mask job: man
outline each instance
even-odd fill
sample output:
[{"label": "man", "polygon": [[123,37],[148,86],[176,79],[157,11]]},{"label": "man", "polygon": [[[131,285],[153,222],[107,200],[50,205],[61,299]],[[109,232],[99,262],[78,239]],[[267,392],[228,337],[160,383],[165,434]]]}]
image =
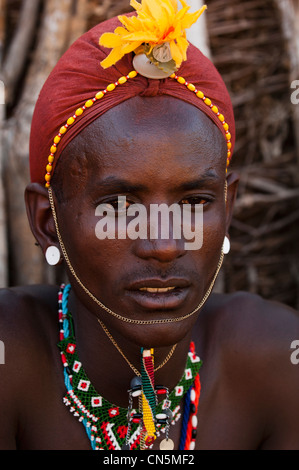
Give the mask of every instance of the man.
[{"label": "man", "polygon": [[[299,314],[289,308],[246,293],[227,295],[209,295],[222,263],[224,241],[228,234],[238,182],[237,175],[227,170],[234,142],[234,124],[228,94],[217,72],[206,58],[190,46],[187,59],[179,69],[180,74],[155,79],[133,73],[131,51],[110,68],[102,69],[99,64],[108,54],[107,48],[97,46],[100,35],[119,26],[117,19],[113,19],[88,33],[67,52],[49,78],[40,96],[32,126],[31,153],[31,182],[26,189],[26,204],[30,226],[49,263],[65,262],[70,284],[61,289],[55,286],[29,286],[3,290],[1,294],[1,339],[5,345],[5,365],[1,366],[0,409],[0,449],[7,449],[176,449],[299,449],[298,370],[291,358],[293,341],[299,338]],[[203,216],[203,246],[198,250],[187,249],[184,237],[150,237],[119,236],[122,217],[134,206],[149,209],[156,204],[187,206],[195,219],[195,208],[201,208]],[[98,206],[115,215],[115,237],[99,239],[96,234]],[[144,14],[148,12],[148,2],[143,2]],[[132,213],[126,222],[126,228],[132,220]]]}]

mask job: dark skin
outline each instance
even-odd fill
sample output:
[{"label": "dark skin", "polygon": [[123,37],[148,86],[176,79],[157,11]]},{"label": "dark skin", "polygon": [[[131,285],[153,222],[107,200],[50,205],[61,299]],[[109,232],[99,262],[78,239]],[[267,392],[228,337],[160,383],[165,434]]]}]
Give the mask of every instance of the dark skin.
[{"label": "dark skin", "polygon": [[[53,187],[60,231],[73,266],[82,281],[95,296],[117,313],[138,320],[179,318],[191,312],[199,303],[207,290],[216,269],[224,236],[228,234],[238,182],[238,175],[225,173],[225,141],[218,128],[200,111],[188,104],[168,97],[144,98],[137,97],[109,111],[80,133],[66,148],[56,169],[57,175]],[[182,376],[190,340],[195,341],[197,353],[204,360],[200,375],[202,386],[199,407],[196,449],[299,449],[298,370],[290,361],[291,342],[299,337],[298,313],[289,308],[246,293],[227,295],[211,295],[201,311],[182,321],[157,325],[134,325],[118,320],[97,306],[82,290],[69,272],[71,285],[70,306],[74,320],[79,355],[88,376],[99,393],[117,405],[128,407],[127,391],[133,372],[107,337],[96,319],[102,320],[130,361],[138,368],[141,346],[155,348],[155,364],[163,362],[174,343],[177,347],[171,359],[156,374],[155,379],[172,389]],[[1,290],[0,338],[5,344],[5,365],[0,365],[0,449],[91,449],[83,426],[69,412],[61,400],[65,392],[60,355],[57,346],[58,339],[57,286],[28,286]],[[139,202],[147,206],[154,203],[202,204],[204,212],[204,245],[197,251],[185,250],[182,240],[98,240],[95,235],[95,207],[101,203],[113,204],[118,195],[125,195],[130,203]],[[46,189],[41,184],[30,184],[26,191],[26,205],[32,230],[43,251],[50,245],[59,246]],[[147,283],[151,282],[185,282],[176,294],[141,295],[137,288]],[[181,426],[179,421],[171,430],[170,436],[178,447]],[[228,186],[227,204],[224,197],[224,186],[226,177]],[[157,439],[153,449],[160,447]]]}]

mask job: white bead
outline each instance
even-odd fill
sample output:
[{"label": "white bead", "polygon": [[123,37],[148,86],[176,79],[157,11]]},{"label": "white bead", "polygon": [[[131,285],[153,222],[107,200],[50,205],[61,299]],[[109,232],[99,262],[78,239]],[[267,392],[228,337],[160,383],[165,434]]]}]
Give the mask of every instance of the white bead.
[{"label": "white bead", "polygon": [[142,391],[141,390],[137,390],[132,392],[132,397],[137,397],[141,395],[142,393]]},{"label": "white bead", "polygon": [[160,413],[156,415],[156,419],[166,419],[167,417],[168,416],[164,413]]},{"label": "white bead", "polygon": [[191,390],[190,398],[191,402],[194,402],[196,398],[196,394],[194,389]]},{"label": "white bead", "polygon": [[195,441],[191,441],[189,446],[189,450],[194,450],[195,448]]},{"label": "white bead", "polygon": [[192,426],[193,428],[197,428],[198,420],[196,415],[193,415],[192,418]]}]

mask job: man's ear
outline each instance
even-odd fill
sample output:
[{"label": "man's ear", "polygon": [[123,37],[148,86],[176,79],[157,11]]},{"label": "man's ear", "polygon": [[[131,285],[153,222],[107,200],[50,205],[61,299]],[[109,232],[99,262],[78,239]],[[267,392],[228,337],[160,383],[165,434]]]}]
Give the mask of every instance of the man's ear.
[{"label": "man's ear", "polygon": [[39,244],[44,254],[49,246],[55,245],[59,249],[59,243],[57,238],[56,231],[47,189],[39,183],[30,183],[25,190],[25,202],[27,214],[32,233]]},{"label": "man's ear", "polygon": [[233,212],[234,204],[236,199],[238,186],[239,182],[239,175],[235,172],[233,172],[228,175],[226,179],[227,185],[227,192],[226,213],[226,235],[228,235],[229,229],[231,223]]}]

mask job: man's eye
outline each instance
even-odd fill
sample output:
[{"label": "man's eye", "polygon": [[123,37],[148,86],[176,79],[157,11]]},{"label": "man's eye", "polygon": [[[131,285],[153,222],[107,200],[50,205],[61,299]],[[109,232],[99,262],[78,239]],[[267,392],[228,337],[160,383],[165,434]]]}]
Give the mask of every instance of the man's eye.
[{"label": "man's eye", "polygon": [[126,212],[129,206],[130,206],[130,202],[125,199],[121,198],[113,200],[109,201],[108,201],[103,204],[103,208],[109,212],[112,211],[120,213],[125,212]]},{"label": "man's eye", "polygon": [[198,196],[195,196],[191,197],[185,198],[181,200],[181,204],[186,205],[192,205],[190,206],[199,205],[204,205],[211,201],[211,199],[207,197]]}]

